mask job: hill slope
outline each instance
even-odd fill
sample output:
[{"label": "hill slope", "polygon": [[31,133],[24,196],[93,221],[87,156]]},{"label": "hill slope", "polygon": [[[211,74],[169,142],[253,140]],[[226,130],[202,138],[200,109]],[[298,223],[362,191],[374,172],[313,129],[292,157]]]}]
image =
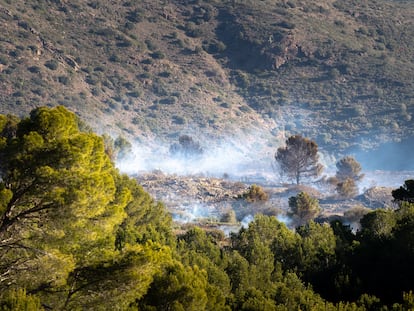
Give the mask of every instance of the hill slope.
[{"label": "hill slope", "polygon": [[240,130],[243,134],[262,131],[272,147],[286,134],[299,132],[314,139],[325,148],[344,150],[359,145],[374,146],[382,141],[396,140],[413,135],[414,91],[414,5],[411,1],[368,0],[356,1],[337,0],[311,1],[298,0],[232,1],[86,1],[42,0],[32,4],[19,0],[14,1],[0,0],[0,23],[2,31],[0,46],[1,113],[27,114],[35,106],[62,104],[73,110],[99,131],[141,140],[147,138],[175,139],[180,133],[201,134],[216,137],[230,135]]}]

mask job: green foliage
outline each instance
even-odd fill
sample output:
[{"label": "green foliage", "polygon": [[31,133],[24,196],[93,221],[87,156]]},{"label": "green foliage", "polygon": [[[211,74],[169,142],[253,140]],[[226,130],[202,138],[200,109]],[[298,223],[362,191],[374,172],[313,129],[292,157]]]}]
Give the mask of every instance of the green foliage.
[{"label": "green foliage", "polygon": [[336,189],[339,195],[342,197],[348,198],[353,197],[358,194],[358,188],[356,182],[360,181],[364,176],[361,172],[361,167],[359,163],[354,158],[350,156],[346,156],[337,162],[336,167],[337,167],[336,178],[337,186],[336,184]]},{"label": "green foliage", "polygon": [[407,180],[403,183],[405,184],[399,188],[392,191],[392,195],[395,200],[399,202],[405,202],[414,203],[414,180]]},{"label": "green foliage", "polygon": [[232,209],[229,210],[229,211],[223,214],[220,220],[222,222],[229,223],[233,223],[233,224],[237,223],[237,219],[235,211]]},{"label": "green foliage", "polygon": [[295,196],[289,198],[289,205],[290,209],[289,214],[291,216],[296,220],[298,224],[303,224],[308,222],[318,216],[318,214],[322,211],[319,205],[319,201],[315,198],[311,197],[308,193],[304,192],[300,192]]},{"label": "green foliage", "polygon": [[49,60],[45,62],[45,66],[49,69],[52,70],[56,70],[58,67],[58,62],[55,60]]},{"label": "green foliage", "polygon": [[208,302],[206,306],[206,310],[227,310],[226,301],[231,295],[230,279],[224,270],[227,265],[227,256],[225,256],[213,237],[211,235],[207,235],[204,231],[198,228],[192,228],[183,235],[179,237],[177,248],[178,253],[183,264],[193,267],[195,266],[206,271],[207,272],[208,282],[206,289],[206,293],[208,298]]},{"label": "green foliage", "polygon": [[286,141],[286,147],[279,147],[275,155],[275,159],[279,166],[281,173],[286,173],[288,177],[294,180],[299,184],[301,179],[305,177],[309,178],[318,176],[322,172],[322,167],[318,162],[319,159],[317,143],[299,135],[290,136]]},{"label": "green foliage", "polygon": [[[412,204],[405,203],[397,210],[377,210],[367,214],[360,220],[361,228],[355,235],[340,228],[337,223],[333,228],[337,239],[337,263],[333,278],[339,283],[335,285],[337,289],[335,294],[329,294],[335,296],[340,295],[348,300],[355,300],[366,292],[371,296],[364,296],[360,302],[369,310],[377,310],[384,304],[391,304],[396,301],[401,301],[403,292],[408,292],[412,289],[411,281],[413,277],[410,266],[413,255],[413,240],[414,208]],[[371,300],[372,294],[378,298]],[[390,288],[389,284],[394,284]]]},{"label": "green foliage", "polygon": [[245,192],[242,196],[246,201],[250,203],[257,202],[263,202],[268,201],[269,197],[269,196],[263,189],[263,188],[257,185],[254,184],[250,186],[246,193]]},{"label": "green foliage", "polygon": [[414,248],[414,206],[410,201],[410,181],[392,193],[401,201],[397,210],[379,209],[362,216],[360,230],[354,233],[338,220],[329,225],[310,221],[319,210],[318,201],[303,192],[289,199],[293,215],[305,224],[292,231],[274,217],[257,215],[249,225],[225,239],[223,234],[194,227],[179,235],[172,235],[172,219],[162,204],[155,202],[136,181],[117,172],[109,157],[108,145],[115,149],[112,139],[99,137],[83,126],[76,116],[62,107],[35,109],[27,119],[20,120],[10,116],[0,116],[0,258],[0,310],[39,310],[43,308],[62,310],[122,310],[387,310],[412,310],[414,303],[412,291]]},{"label": "green foliage", "polygon": [[115,159],[121,159],[127,157],[127,156],[132,154],[132,144],[125,138],[120,136],[116,138],[114,142],[114,149],[115,155],[116,153]]},{"label": "green foliage", "polygon": [[[0,193],[0,253],[2,260],[0,264],[0,290],[4,290],[11,284],[17,288],[26,287],[28,291],[37,293],[41,300],[54,308],[76,308],[99,304],[110,298],[115,305],[125,306],[145,293],[160,262],[169,251],[162,247],[147,243],[171,241],[170,220],[161,205],[155,204],[136,182],[118,175],[105,151],[103,139],[94,134],[79,131],[77,117],[62,107],[50,108],[39,108],[33,111],[28,119],[22,120],[17,124],[17,131],[5,131],[7,123],[3,117],[2,147],[0,151],[2,162]],[[132,241],[124,241],[121,251],[115,250],[116,234],[120,228],[127,228],[130,222],[134,226],[131,234],[136,238]]]},{"label": "green foliage", "polygon": [[121,310],[125,310],[137,300],[143,297],[147,292],[150,285],[153,281],[153,277],[160,272],[165,263],[171,261],[171,256],[169,251],[158,244],[148,243],[144,245],[129,246],[112,258],[104,259],[93,265],[78,267],[73,271],[69,277],[68,281],[71,285],[64,308],[71,310],[77,309],[102,310],[107,310],[108,306]]},{"label": "green foliage", "polygon": [[39,311],[45,310],[41,306],[39,298],[31,295],[28,295],[24,289],[14,289],[16,290],[11,290],[4,292],[0,295],[0,310],[5,311],[30,311],[34,310]]},{"label": "green foliage", "polygon": [[358,235],[364,240],[388,239],[392,236],[392,231],[396,224],[396,220],[394,212],[391,210],[382,209],[377,211],[366,214],[360,221],[362,227]]},{"label": "green foliage", "polygon": [[205,310],[208,300],[206,291],[207,289],[207,280],[206,273],[196,266],[192,267],[185,267],[177,261],[175,261],[165,267],[161,273],[155,275],[154,279],[148,292],[137,304],[139,310],[171,310],[178,311],[191,310],[196,311],[201,310]]},{"label": "green foliage", "polygon": [[311,221],[305,225],[298,228],[297,231],[301,237],[301,241],[303,256],[302,263],[300,264],[303,269],[308,272],[312,272],[313,269],[320,270],[324,269],[329,266],[330,262],[334,258],[336,246],[336,239],[332,228],[327,224],[318,224],[312,221]]},{"label": "green foliage", "polygon": [[141,186],[135,181],[126,176],[119,176],[117,182],[121,186],[120,189],[129,193],[133,199],[129,201],[125,207],[125,211],[127,216],[123,221],[116,233],[116,239],[115,244],[117,249],[121,250],[127,245],[133,245],[145,243],[150,241],[154,242],[158,242],[164,245],[174,245],[174,238],[171,231],[172,222],[171,217],[166,211],[163,205],[154,201],[149,194],[145,192]]}]

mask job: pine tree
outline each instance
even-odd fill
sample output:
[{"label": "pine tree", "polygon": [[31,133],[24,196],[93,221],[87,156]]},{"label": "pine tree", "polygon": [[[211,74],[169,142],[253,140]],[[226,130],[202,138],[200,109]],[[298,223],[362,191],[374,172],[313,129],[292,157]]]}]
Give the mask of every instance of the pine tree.
[{"label": "pine tree", "polygon": [[321,172],[323,168],[319,161],[318,148],[317,143],[299,135],[290,136],[286,141],[286,147],[279,147],[275,155],[275,159],[279,166],[282,173],[286,173],[289,178],[295,180],[296,184],[299,184],[302,178],[309,178],[318,176]]}]

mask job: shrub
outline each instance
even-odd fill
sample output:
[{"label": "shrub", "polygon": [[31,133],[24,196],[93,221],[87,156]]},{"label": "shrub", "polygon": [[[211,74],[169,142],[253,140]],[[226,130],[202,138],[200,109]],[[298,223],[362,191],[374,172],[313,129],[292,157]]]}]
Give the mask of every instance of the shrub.
[{"label": "shrub", "polygon": [[85,78],[85,82],[86,82],[91,85],[97,85],[99,81],[96,77],[89,75]]},{"label": "shrub", "polygon": [[150,54],[150,56],[154,59],[163,59],[165,58],[165,54],[162,52],[160,51],[156,51]]},{"label": "shrub", "polygon": [[5,65],[9,64],[8,63],[7,58],[5,56],[1,55],[0,56],[0,64]]},{"label": "shrub", "polygon": [[228,109],[232,107],[231,106],[229,103],[225,102],[224,102],[220,104],[220,107]]},{"label": "shrub", "polygon": [[113,54],[109,57],[109,61],[112,62],[119,62],[120,60],[119,56],[117,54]]},{"label": "shrub", "polygon": [[128,12],[127,17],[128,21],[134,23],[138,23],[142,21],[143,19],[142,15],[143,15],[142,9],[138,9]]},{"label": "shrub", "polygon": [[45,67],[46,67],[51,70],[56,70],[58,67],[58,62],[55,60],[49,60],[45,62]]},{"label": "shrub", "polygon": [[283,21],[279,23],[278,22],[278,26],[279,26],[283,28],[289,29],[293,29],[295,28],[295,24],[287,21]]},{"label": "shrub", "polygon": [[137,90],[129,92],[126,94],[131,97],[138,98],[141,96],[141,92]]},{"label": "shrub", "polygon": [[201,37],[202,33],[202,31],[199,27],[198,28],[194,22],[188,22],[186,26],[186,33],[188,36],[196,38],[197,37]]},{"label": "shrub", "polygon": [[153,51],[157,50],[158,47],[157,46],[154,42],[149,39],[146,39],[145,42],[146,45],[149,50]]},{"label": "shrub", "polygon": [[64,85],[68,85],[69,83],[69,78],[66,76],[59,76],[58,78],[58,82]]},{"label": "shrub", "polygon": [[41,71],[40,67],[36,66],[32,66],[27,69],[32,73],[33,73],[37,74],[41,72]]},{"label": "shrub", "polygon": [[232,209],[222,215],[221,220],[221,222],[229,223],[233,223],[232,224],[237,222],[236,214],[234,210]]},{"label": "shrub", "polygon": [[180,116],[173,116],[172,118],[174,123],[180,125],[182,125],[186,124],[186,119],[184,117]]},{"label": "shrub", "polygon": [[269,197],[269,195],[265,192],[263,188],[257,185],[253,184],[253,185],[249,187],[248,191],[242,195],[243,199],[250,203],[257,202],[263,202],[268,201]]},{"label": "shrub", "polygon": [[175,97],[167,97],[169,98],[164,98],[159,100],[159,102],[160,104],[169,105],[175,104],[177,100]]},{"label": "shrub", "polygon": [[160,77],[167,78],[171,77],[171,73],[167,71],[162,71],[164,72],[161,72],[157,75]]}]

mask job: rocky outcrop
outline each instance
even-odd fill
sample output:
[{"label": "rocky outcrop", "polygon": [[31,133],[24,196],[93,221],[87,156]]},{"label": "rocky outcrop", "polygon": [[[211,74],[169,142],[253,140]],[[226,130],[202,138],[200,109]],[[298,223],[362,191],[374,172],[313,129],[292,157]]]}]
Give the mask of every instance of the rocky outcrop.
[{"label": "rocky outcrop", "polygon": [[166,205],[175,206],[187,201],[196,201],[202,203],[221,203],[235,200],[247,190],[248,186],[242,183],[209,177],[197,176],[184,176],[168,175],[158,172],[159,173],[141,175],[137,177],[138,182],[152,195],[158,200],[163,201]]}]

